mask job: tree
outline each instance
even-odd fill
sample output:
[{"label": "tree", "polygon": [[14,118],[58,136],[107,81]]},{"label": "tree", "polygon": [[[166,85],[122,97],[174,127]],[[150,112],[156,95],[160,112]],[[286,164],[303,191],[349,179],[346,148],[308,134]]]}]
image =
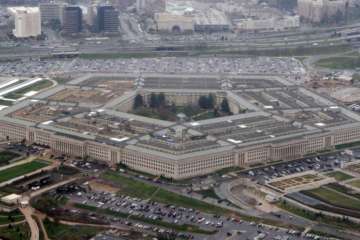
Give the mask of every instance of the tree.
[{"label": "tree", "polygon": [[61,23],[59,19],[52,19],[51,21],[50,19],[49,25],[52,30],[56,31],[60,31],[61,29]]},{"label": "tree", "polygon": [[229,104],[227,98],[224,98],[221,104],[221,111],[225,113],[230,113],[230,109]]},{"label": "tree", "polygon": [[344,15],[342,11],[338,9],[334,17],[334,20],[336,24],[337,24],[341,23],[344,19]]},{"label": "tree", "polygon": [[163,233],[158,235],[157,238],[159,240],[175,240],[177,235],[176,233],[172,232],[170,233]]},{"label": "tree", "polygon": [[214,95],[210,93],[208,96],[208,108],[210,109],[214,108],[215,104],[215,99]]},{"label": "tree", "polygon": [[160,93],[157,95],[159,107],[164,107],[166,104],[165,94],[164,93]]},{"label": "tree", "polygon": [[206,109],[208,108],[208,100],[206,96],[200,96],[199,101],[198,99],[198,104],[201,108]]},{"label": "tree", "polygon": [[215,98],[213,94],[209,94],[208,96],[200,96],[198,103],[201,108],[206,109],[213,109],[215,106]]},{"label": "tree", "polygon": [[133,108],[136,109],[140,107],[144,106],[144,103],[142,95],[138,94],[137,94],[134,100],[134,104]]},{"label": "tree", "polygon": [[159,106],[158,97],[155,93],[151,93],[150,98],[150,104],[149,104],[151,108],[157,108]]}]

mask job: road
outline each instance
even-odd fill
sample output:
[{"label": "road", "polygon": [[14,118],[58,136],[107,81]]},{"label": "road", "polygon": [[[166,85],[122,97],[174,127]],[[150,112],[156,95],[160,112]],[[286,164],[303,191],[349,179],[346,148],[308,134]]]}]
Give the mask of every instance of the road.
[{"label": "road", "polygon": [[22,213],[25,217],[27,223],[28,223],[31,233],[31,240],[39,240],[39,228],[36,222],[33,218],[32,216],[34,212],[34,210],[29,206],[25,207],[21,207],[19,208]]}]

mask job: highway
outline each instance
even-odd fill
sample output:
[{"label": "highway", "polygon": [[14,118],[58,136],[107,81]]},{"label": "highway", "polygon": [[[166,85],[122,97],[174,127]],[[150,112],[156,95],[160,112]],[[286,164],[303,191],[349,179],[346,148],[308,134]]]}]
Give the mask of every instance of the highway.
[{"label": "highway", "polygon": [[[349,45],[349,41],[359,41],[360,37],[360,25],[352,25],[344,27],[332,28],[323,28],[316,31],[302,31],[279,33],[262,33],[258,34],[244,33],[231,38],[228,40],[219,40],[221,33],[212,38],[194,34],[199,38],[194,37],[180,36],[170,36],[166,37],[162,36],[157,41],[156,38],[160,35],[152,35],[142,32],[131,22],[120,18],[121,25],[124,30],[124,37],[105,38],[100,40],[78,39],[71,39],[71,43],[64,40],[60,42],[47,41],[39,47],[32,44],[24,44],[14,47],[0,48],[0,59],[16,59],[24,57],[50,57],[54,55],[66,54],[70,55],[83,54],[122,53],[126,54],[147,53],[174,53],[179,52],[191,54],[191,52],[196,51],[208,52],[215,51],[251,51],[276,50],[298,48],[311,48],[332,47]],[[354,35],[346,35],[350,32],[359,33]]]}]

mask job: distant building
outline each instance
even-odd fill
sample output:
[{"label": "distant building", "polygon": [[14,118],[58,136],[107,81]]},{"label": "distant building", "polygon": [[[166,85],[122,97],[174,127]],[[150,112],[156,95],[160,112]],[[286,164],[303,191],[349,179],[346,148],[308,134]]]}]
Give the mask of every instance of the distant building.
[{"label": "distant building", "polygon": [[300,20],[299,16],[289,16],[287,17],[280,18],[260,19],[242,19],[237,21],[235,25],[236,30],[240,32],[245,31],[257,32],[260,31],[282,31],[290,29],[294,29],[300,27]]},{"label": "distant building", "polygon": [[48,23],[53,20],[56,20],[61,21],[62,17],[62,5],[58,3],[41,3],[40,6],[41,18],[41,22],[44,24]]},{"label": "distant building", "polygon": [[304,19],[311,22],[318,23],[324,20],[325,18],[329,18],[334,16],[339,12],[343,14],[345,13],[347,2],[348,4],[349,0],[298,0],[298,11],[300,16]]},{"label": "distant building", "polygon": [[69,7],[65,7],[63,11],[63,30],[64,34],[74,34],[78,33],[82,31],[82,10],[80,7],[76,6],[67,6]]},{"label": "distant building", "polygon": [[38,7],[12,7],[8,9],[10,13],[13,17],[14,19],[15,27],[13,31],[14,36],[17,38],[22,38],[35,37],[41,35],[41,22],[40,11]]},{"label": "distant building", "polygon": [[98,6],[97,11],[97,20],[98,30],[101,32],[118,32],[119,26],[119,12],[112,6]]},{"label": "distant building", "polygon": [[212,32],[225,31],[229,31],[230,29],[230,22],[225,13],[222,12],[214,9],[208,9],[208,11],[205,11],[194,15],[194,30],[198,32]]},{"label": "distant building", "polygon": [[165,12],[166,8],[166,0],[137,0],[136,3],[136,9],[139,14],[142,14],[152,16],[156,13],[160,13]]},{"label": "distant building", "polygon": [[96,23],[97,6],[94,4],[92,4],[88,6],[84,18],[85,23],[90,27],[92,27],[97,24]]},{"label": "distant building", "polygon": [[120,11],[127,8],[136,3],[136,0],[111,0],[111,5],[112,5]]},{"label": "distant building", "polygon": [[194,31],[194,20],[192,16],[182,15],[173,14],[169,13],[156,13],[155,15],[155,19],[157,30],[158,31],[162,31],[178,33],[183,32]]}]

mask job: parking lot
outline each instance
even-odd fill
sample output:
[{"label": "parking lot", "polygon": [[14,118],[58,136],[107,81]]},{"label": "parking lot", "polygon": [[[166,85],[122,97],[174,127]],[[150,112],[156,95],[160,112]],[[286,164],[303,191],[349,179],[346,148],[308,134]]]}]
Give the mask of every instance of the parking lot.
[{"label": "parking lot", "polygon": [[284,163],[280,163],[269,166],[255,168],[251,170],[248,170],[242,173],[242,175],[250,178],[254,181],[256,181],[261,184],[263,184],[267,181],[292,174],[299,173],[312,170],[320,172],[326,172],[331,171],[335,168],[339,168],[344,163],[350,162],[354,160],[351,156],[343,152],[339,153],[333,153],[325,155],[319,156],[315,156],[292,161]]},{"label": "parking lot", "polygon": [[85,191],[86,187],[81,187],[77,190],[66,193],[62,192],[72,202],[83,205],[94,207],[114,213],[126,214],[126,218],[113,217],[115,214],[107,215],[107,220],[116,225],[127,225],[141,231],[149,231],[155,233],[161,233],[167,231],[166,229],[161,227],[150,224],[145,224],[140,221],[134,221],[133,215],[138,219],[146,219],[145,222],[153,221],[155,223],[159,221],[179,225],[191,225],[207,231],[217,231],[217,234],[207,235],[192,233],[180,233],[179,236],[183,239],[196,239],[201,240],[206,239],[210,240],[214,239],[256,239],[256,237],[263,237],[261,239],[313,239],[310,234],[306,237],[301,237],[298,231],[273,227],[252,222],[247,222],[236,218],[206,214],[198,211],[194,209],[186,208],[169,204],[167,205],[152,201],[136,198],[132,198],[125,195],[116,195],[115,193],[91,191]]},{"label": "parking lot", "polygon": [[265,57],[249,58],[235,58],[213,57],[192,58],[180,57],[176,58],[168,57],[162,58],[120,59],[74,59],[62,60],[50,59],[44,60],[24,59],[20,61],[10,62],[0,62],[0,72],[5,75],[20,76],[37,76],[41,75],[46,76],[63,73],[95,72],[118,73],[140,73],[144,72],[163,73],[190,73],[209,74],[213,73],[236,74],[260,74],[283,75],[291,80],[303,76],[306,72],[301,62],[297,59],[284,57],[280,58]]}]

